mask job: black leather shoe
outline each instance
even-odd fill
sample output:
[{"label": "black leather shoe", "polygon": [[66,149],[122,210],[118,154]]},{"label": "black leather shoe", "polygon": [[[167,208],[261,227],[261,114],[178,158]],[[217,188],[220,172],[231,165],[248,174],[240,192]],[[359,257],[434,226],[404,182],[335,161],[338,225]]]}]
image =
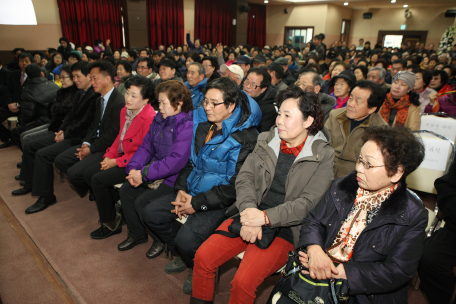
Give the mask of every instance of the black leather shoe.
[{"label": "black leather shoe", "polygon": [[127,239],[118,245],[118,250],[121,251],[125,251],[133,248],[134,247],[139,244],[146,243],[148,240],[148,236],[146,235],[147,236],[138,237],[134,237],[128,236]]},{"label": "black leather shoe", "polygon": [[32,190],[32,188],[31,184],[27,183],[26,183],[24,187],[16,190],[12,191],[12,195],[18,196],[20,195],[24,195],[30,193]]},{"label": "black leather shoe", "polygon": [[20,181],[20,184],[19,182],[20,186],[24,187],[27,183],[26,181]]},{"label": "black leather shoe", "polygon": [[22,162],[18,162],[20,163],[17,163],[17,168],[21,169]]},{"label": "black leather shoe", "polygon": [[95,201],[95,197],[93,192],[91,189],[89,192],[89,201]]},{"label": "black leather shoe", "polygon": [[48,207],[56,202],[56,198],[54,194],[52,198],[53,199],[47,200],[46,198],[42,197],[41,197],[37,200],[35,204],[25,210],[25,213],[28,214],[36,213],[44,210]]},{"label": "black leather shoe", "polygon": [[13,178],[15,178],[15,180],[20,180],[20,175],[17,175]]},{"label": "black leather shoe", "polygon": [[14,141],[11,139],[8,140],[8,141],[0,145],[0,149],[6,148],[11,146],[14,145]]},{"label": "black leather shoe", "polygon": [[116,234],[118,234],[122,232],[122,226],[120,225],[113,231],[108,228],[103,224],[101,224],[100,228],[97,229],[90,234],[90,237],[94,239],[104,239]]},{"label": "black leather shoe", "polygon": [[148,259],[152,259],[158,256],[163,252],[165,248],[165,244],[159,241],[154,240],[152,245],[148,251],[147,250],[146,256]]}]

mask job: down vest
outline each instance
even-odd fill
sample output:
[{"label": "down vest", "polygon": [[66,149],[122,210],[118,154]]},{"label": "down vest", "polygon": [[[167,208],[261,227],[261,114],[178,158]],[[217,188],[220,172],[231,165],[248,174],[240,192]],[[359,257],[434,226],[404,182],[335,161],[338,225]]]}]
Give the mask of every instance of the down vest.
[{"label": "down vest", "polygon": [[[420,257],[423,251],[423,245],[428,218],[428,214],[421,201],[413,192],[407,190],[405,181],[401,180],[400,185],[396,190],[383,204],[371,223],[367,225],[358,238],[355,244],[352,258],[344,267],[350,288],[349,293],[353,297],[349,303],[369,304],[377,303],[400,304],[407,303],[408,287],[409,280],[415,275]],[[338,179],[333,183],[315,209],[309,212],[308,217],[303,219],[300,240],[297,248],[304,251],[309,245],[318,244],[324,249],[330,247],[340,229],[342,223],[347,217],[354,203],[358,186],[355,171],[348,176]]]},{"label": "down vest", "polygon": [[239,94],[239,102],[230,117],[222,122],[222,135],[217,135],[205,144],[205,139],[211,125],[207,118],[204,108],[197,108],[194,113],[193,135],[190,160],[186,167],[182,170],[176,182],[175,189],[185,191],[193,196],[191,203],[195,211],[205,211],[221,209],[231,206],[236,200],[235,182],[237,175],[245,160],[255,147],[258,135],[257,127],[261,120],[262,115],[258,104],[242,90]]}]

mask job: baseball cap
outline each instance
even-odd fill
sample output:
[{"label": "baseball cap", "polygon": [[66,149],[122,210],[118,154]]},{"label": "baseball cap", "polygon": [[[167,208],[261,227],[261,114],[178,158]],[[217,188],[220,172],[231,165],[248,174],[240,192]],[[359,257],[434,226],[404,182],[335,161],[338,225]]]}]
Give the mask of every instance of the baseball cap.
[{"label": "baseball cap", "polygon": [[258,54],[258,56],[257,54],[253,60],[254,61],[260,62],[262,63],[266,63],[266,57],[264,55],[260,54]]},{"label": "baseball cap", "polygon": [[271,70],[276,72],[276,75],[277,73],[280,79],[282,77],[284,73],[284,71],[283,66],[276,62],[273,62],[264,68],[268,69],[266,70]]},{"label": "baseball cap", "polygon": [[231,72],[236,74],[239,75],[242,80],[244,77],[244,73],[240,66],[236,65],[237,64],[232,64],[229,66],[228,66],[225,64],[224,64],[220,67],[220,71],[223,73],[227,71],[225,70],[230,70]]},{"label": "baseball cap", "polygon": [[273,62],[275,62],[281,65],[288,65],[288,59],[284,57],[281,57],[277,59]]},{"label": "baseball cap", "polygon": [[267,45],[262,48],[265,49],[271,50],[271,48]]},{"label": "baseball cap", "polygon": [[336,57],[336,53],[334,52],[329,52],[326,56],[326,58],[330,59],[334,59]]},{"label": "baseball cap", "polygon": [[85,50],[92,51],[93,51],[93,48],[91,46],[87,46],[86,45]]},{"label": "baseball cap", "polygon": [[251,65],[251,59],[248,57],[244,55],[242,55],[238,57],[234,63],[235,64],[244,64]]},{"label": "baseball cap", "polygon": [[129,54],[126,52],[122,52],[121,54],[121,58],[124,57],[124,58],[128,58]]}]

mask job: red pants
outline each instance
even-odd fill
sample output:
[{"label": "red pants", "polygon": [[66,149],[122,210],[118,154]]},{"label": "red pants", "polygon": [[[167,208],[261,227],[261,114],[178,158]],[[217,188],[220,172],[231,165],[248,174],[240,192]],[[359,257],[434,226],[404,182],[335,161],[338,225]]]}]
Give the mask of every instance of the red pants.
[{"label": "red pants", "polygon": [[[276,238],[270,246],[266,249],[260,249],[254,244],[248,243],[244,241],[239,237],[235,238],[231,238],[218,234],[214,234],[202,244],[196,253],[194,261],[192,297],[208,301],[213,300],[216,269],[230,259],[242,252],[245,251],[244,256],[233,280],[231,283],[230,303],[240,304],[245,303],[253,303],[256,297],[256,289],[264,280],[283,266],[287,260],[287,254],[290,250],[294,250],[294,245],[280,238]],[[217,230],[227,231],[232,220],[226,220]]]}]

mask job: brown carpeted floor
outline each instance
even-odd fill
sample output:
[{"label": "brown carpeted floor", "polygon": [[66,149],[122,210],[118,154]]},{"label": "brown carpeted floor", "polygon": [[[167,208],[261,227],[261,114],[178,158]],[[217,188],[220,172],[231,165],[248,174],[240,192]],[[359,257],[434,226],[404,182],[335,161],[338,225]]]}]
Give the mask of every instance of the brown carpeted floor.
[{"label": "brown carpeted floor", "polygon": [[[182,287],[187,275],[187,271],[176,275],[166,275],[162,269],[169,261],[163,255],[150,261],[144,256],[152,241],[125,252],[118,252],[117,245],[127,237],[126,225],[122,233],[104,240],[94,240],[89,237],[90,232],[98,227],[98,217],[95,203],[85,198],[79,198],[67,181],[60,183],[57,174],[54,180],[57,203],[44,211],[36,214],[26,215],[23,211],[38,199],[29,195],[13,197],[10,191],[19,188],[19,184],[14,178],[19,172],[15,164],[21,160],[21,152],[15,147],[0,150],[0,196],[5,202],[53,268],[59,275],[80,303],[189,303],[189,296],[182,293]],[[40,272],[18,238],[14,238],[14,232],[7,224],[5,218],[1,215],[0,220],[0,293],[3,303],[57,303],[61,301]],[[214,303],[228,303],[230,284],[239,262],[233,259],[221,267],[221,275],[220,292],[215,296]],[[269,277],[258,289],[256,303],[265,303],[278,277]],[[411,304],[426,304],[424,298],[420,291],[411,290],[409,299]]]}]

